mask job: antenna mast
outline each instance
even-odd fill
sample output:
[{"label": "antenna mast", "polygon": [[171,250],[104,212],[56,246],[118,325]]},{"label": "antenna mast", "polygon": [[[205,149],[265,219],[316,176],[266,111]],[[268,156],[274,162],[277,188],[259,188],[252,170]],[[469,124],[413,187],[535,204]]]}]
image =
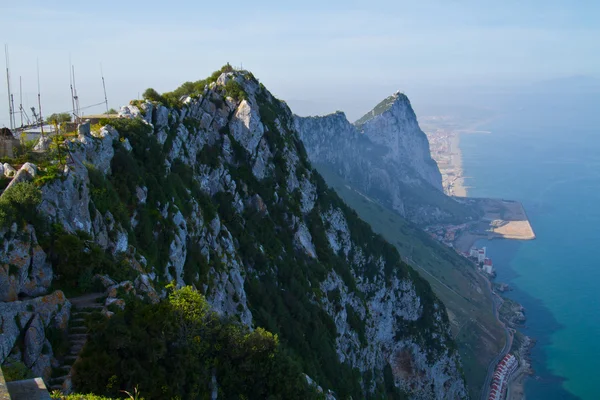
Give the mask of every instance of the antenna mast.
[{"label": "antenna mast", "polygon": [[37,61],[37,68],[38,88],[38,103],[39,121],[41,129],[41,136],[43,139],[44,135],[44,132],[43,121],[41,103],[40,83],[39,72],[39,58]]},{"label": "antenna mast", "polygon": [[6,74],[7,84],[8,96],[9,118],[9,122],[11,130],[14,129],[13,122],[13,112],[11,98],[10,78],[9,67],[9,63],[8,46],[9,45],[5,44],[5,54]]},{"label": "antenna mast", "polygon": [[16,113],[14,105],[14,96],[11,92],[10,99],[11,97],[11,107],[12,111],[11,122],[13,127],[16,128],[16,126],[15,113]]},{"label": "antenna mast", "polygon": [[22,129],[24,125],[23,122],[23,114],[22,95],[22,78],[20,75],[19,80],[19,89],[20,87],[19,96],[19,102],[20,100],[19,106],[21,127]]},{"label": "antenna mast", "polygon": [[108,116],[109,111],[108,106],[107,94],[106,93],[105,80],[103,74],[102,64],[100,64],[101,74],[103,87],[104,93],[104,97],[106,108],[106,113]]},{"label": "antenna mast", "polygon": [[69,62],[70,82],[71,97],[72,103],[72,111],[74,122],[77,122],[77,116],[75,110],[75,106],[74,93],[73,84],[72,65],[70,55],[69,58]]},{"label": "antenna mast", "polygon": [[74,66],[72,66],[72,71],[73,91],[73,97],[75,108],[75,117],[76,121],[74,122],[79,122],[79,118],[80,118],[79,114],[80,110],[79,104],[79,100],[76,87],[75,78]]}]

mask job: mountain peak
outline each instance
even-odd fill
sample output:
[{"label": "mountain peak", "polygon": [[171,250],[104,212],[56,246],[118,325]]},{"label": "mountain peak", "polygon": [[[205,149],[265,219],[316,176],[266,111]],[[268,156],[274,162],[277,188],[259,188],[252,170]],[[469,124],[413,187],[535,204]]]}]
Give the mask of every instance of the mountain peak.
[{"label": "mountain peak", "polygon": [[399,90],[393,94],[387,97],[375,106],[372,110],[368,112],[353,124],[360,128],[364,124],[370,120],[394,108],[395,105],[403,103],[409,102],[407,96]]}]

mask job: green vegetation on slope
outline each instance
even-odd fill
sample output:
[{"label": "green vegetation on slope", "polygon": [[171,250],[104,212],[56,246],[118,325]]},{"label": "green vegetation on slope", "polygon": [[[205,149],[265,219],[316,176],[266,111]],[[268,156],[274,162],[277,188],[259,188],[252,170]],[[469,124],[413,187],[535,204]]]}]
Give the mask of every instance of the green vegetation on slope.
[{"label": "green vegetation on slope", "polygon": [[[253,331],[241,324],[219,318],[210,308],[204,297],[189,286],[171,292],[166,300],[155,305],[142,303],[133,296],[128,299],[125,311],[108,319],[102,318],[90,326],[93,333],[79,360],[75,365],[73,380],[75,386],[99,394],[118,397],[123,389],[136,385],[145,397],[153,399],[186,399],[209,398],[213,390],[218,390],[219,398],[276,399],[308,399],[317,397],[315,390],[309,386],[299,367],[280,347],[278,337],[260,328]],[[216,388],[213,382],[213,375],[219,380]]]},{"label": "green vegetation on slope", "polygon": [[0,228],[8,227],[14,222],[20,223],[31,222],[36,218],[36,207],[41,201],[41,191],[33,183],[27,182],[22,182],[14,185],[3,193],[0,199]]},{"label": "green vegetation on slope", "polygon": [[[158,102],[170,108],[182,108],[182,99],[189,96],[195,99],[202,94],[207,86],[216,81],[223,72],[232,72],[234,68],[227,64],[220,69],[212,73],[208,78],[193,82],[186,82],[173,91],[160,94],[153,88],[148,88],[143,94],[143,99],[154,102]],[[236,100],[246,99],[248,97],[240,84],[230,79],[226,84],[224,88],[226,95]]]},{"label": "green vegetation on slope", "polygon": [[[373,110],[370,111],[363,116],[354,123],[358,127],[359,127],[371,119],[377,116],[382,114],[391,108],[394,103],[399,96],[395,94],[390,96],[389,96],[376,105]],[[402,93],[401,96],[405,96]]]},{"label": "green vegetation on slope", "polygon": [[453,250],[442,245],[431,238],[423,231],[393,211],[348,186],[339,176],[323,165],[315,166],[328,183],[349,206],[356,210],[357,214],[368,223],[374,231],[380,234],[397,248],[399,252],[431,285],[436,294],[442,301],[446,307],[450,316],[452,330],[460,352],[464,371],[471,397],[476,398],[485,378],[487,365],[503,346],[504,334],[492,313],[492,304],[485,280],[477,273],[472,265]]}]

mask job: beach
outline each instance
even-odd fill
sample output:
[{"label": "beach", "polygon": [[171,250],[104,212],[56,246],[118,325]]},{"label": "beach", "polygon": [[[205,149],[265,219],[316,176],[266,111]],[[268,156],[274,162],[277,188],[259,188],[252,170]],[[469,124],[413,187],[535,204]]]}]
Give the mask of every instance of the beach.
[{"label": "beach", "polygon": [[[481,211],[481,219],[467,223],[464,228],[458,230],[452,245],[460,252],[467,253],[483,239],[531,240],[537,238],[522,203],[518,201],[494,198],[478,198],[468,197],[470,188],[466,185],[463,167],[463,156],[460,145],[461,135],[467,135],[490,133],[489,131],[482,131],[475,129],[484,122],[471,124],[469,129],[460,129],[453,121],[452,125],[442,117],[432,118],[432,123],[426,125],[430,142],[432,156],[437,163],[441,173],[444,190],[447,195],[455,197],[458,201],[468,204]],[[515,321],[503,315],[497,316],[508,327],[511,337],[516,334],[525,338],[517,343],[513,343],[512,348],[504,350],[517,356],[519,363],[519,367],[510,377],[507,390],[507,399],[516,400],[525,400],[525,386],[526,378],[532,374],[529,358],[529,353],[534,342],[516,331],[523,322],[519,320]],[[492,278],[482,273],[492,283]],[[514,302],[517,306],[521,308],[519,304]],[[494,295],[500,294],[493,291]]]},{"label": "beach", "polygon": [[459,197],[467,197],[467,188],[464,181],[462,166],[462,155],[460,149],[460,133],[456,132],[456,133],[452,135],[450,142],[450,149],[451,155],[450,159],[451,167],[454,171],[455,178],[452,184],[452,193],[451,195]]}]

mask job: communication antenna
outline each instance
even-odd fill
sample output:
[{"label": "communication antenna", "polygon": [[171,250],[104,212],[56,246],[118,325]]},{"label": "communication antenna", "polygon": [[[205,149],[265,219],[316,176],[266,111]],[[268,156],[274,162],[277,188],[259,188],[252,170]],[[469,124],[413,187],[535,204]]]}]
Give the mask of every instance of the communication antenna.
[{"label": "communication antenna", "polygon": [[74,121],[75,122],[77,122],[77,116],[75,110],[75,104],[74,95],[73,82],[72,67],[71,58],[69,54],[69,70],[70,86],[72,105],[72,113]]},{"label": "communication antenna", "polygon": [[40,83],[39,66],[39,59],[36,60],[37,66],[37,73],[38,93],[38,102],[39,120],[41,131],[41,137],[44,138],[44,132],[43,121],[41,103]]},{"label": "communication antenna", "polygon": [[12,112],[11,119],[12,125],[15,129],[16,128],[15,113],[16,113],[14,105],[14,96],[11,92],[10,99],[11,97],[11,106]]},{"label": "communication antenna", "polygon": [[103,74],[102,64],[100,63],[101,74],[103,87],[104,93],[104,97],[106,108],[106,113],[108,116],[109,111],[108,106],[107,94],[106,93],[105,80]]},{"label": "communication antenna", "polygon": [[70,66],[72,67],[72,77],[73,93],[73,97],[75,108],[75,114],[76,122],[79,122],[79,114],[80,110],[79,103],[79,98],[77,94],[76,84],[75,81],[75,77],[74,66]]},{"label": "communication antenna", "polygon": [[5,53],[6,75],[7,82],[8,100],[9,114],[10,126],[11,130],[14,129],[13,122],[13,111],[11,103],[11,92],[10,83],[9,62],[8,46],[9,45],[5,44]]},{"label": "communication antenna", "polygon": [[21,127],[22,129],[24,125],[23,122],[23,114],[22,95],[22,78],[23,77],[19,76],[19,106]]}]

